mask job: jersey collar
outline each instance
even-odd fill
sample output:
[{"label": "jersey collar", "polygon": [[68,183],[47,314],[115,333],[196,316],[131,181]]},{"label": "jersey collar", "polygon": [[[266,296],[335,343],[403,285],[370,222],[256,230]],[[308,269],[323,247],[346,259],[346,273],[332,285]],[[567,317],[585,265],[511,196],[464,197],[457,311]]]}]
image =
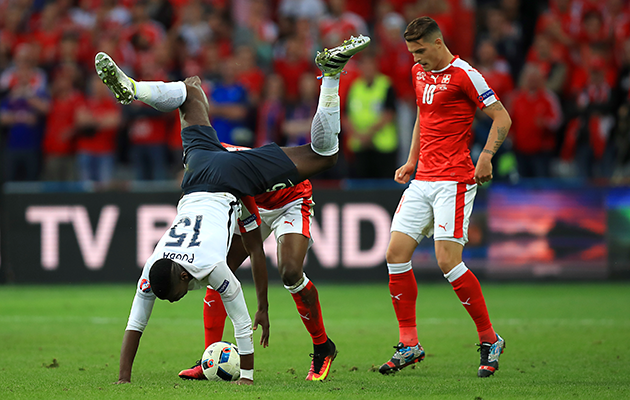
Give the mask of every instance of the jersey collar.
[{"label": "jersey collar", "polygon": [[444,72],[444,71],[452,66],[452,65],[459,57],[460,56],[456,55],[454,57],[448,65],[443,68],[439,70],[431,70],[431,73],[435,74],[438,73]]}]

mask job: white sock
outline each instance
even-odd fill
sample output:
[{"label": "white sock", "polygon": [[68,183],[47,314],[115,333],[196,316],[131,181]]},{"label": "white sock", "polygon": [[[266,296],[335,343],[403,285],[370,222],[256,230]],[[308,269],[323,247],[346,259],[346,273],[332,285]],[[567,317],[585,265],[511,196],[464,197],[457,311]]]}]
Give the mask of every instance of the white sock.
[{"label": "white sock", "polygon": [[303,275],[301,279],[295,284],[291,286],[284,285],[284,288],[288,290],[291,294],[295,294],[299,292],[305,288],[308,284],[310,281],[305,274],[304,272]]},{"label": "white sock", "polygon": [[412,270],[412,263],[413,262],[409,261],[405,263],[387,263],[388,271],[389,274],[399,274]]},{"label": "white sock", "polygon": [[311,125],[311,148],[318,154],[324,156],[331,156],[337,153],[339,149],[339,144],[338,135],[340,131],[340,109],[339,86],[339,76],[331,77],[323,76],[319,99],[318,108]]},{"label": "white sock", "polygon": [[450,271],[446,274],[444,274],[444,277],[451,283],[455,281],[468,271],[468,269],[463,261],[461,263],[456,266]]},{"label": "white sock", "polygon": [[135,89],[135,98],[145,103],[162,112],[170,112],[180,107],[186,99],[187,92],[185,83],[180,81],[176,82],[144,81],[134,81]]}]

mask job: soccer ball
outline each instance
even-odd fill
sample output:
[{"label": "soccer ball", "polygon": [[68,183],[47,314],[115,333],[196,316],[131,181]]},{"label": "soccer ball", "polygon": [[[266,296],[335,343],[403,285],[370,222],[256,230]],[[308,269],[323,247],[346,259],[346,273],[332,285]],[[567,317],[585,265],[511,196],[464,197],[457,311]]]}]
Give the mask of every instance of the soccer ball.
[{"label": "soccer ball", "polygon": [[207,379],[211,381],[217,381],[221,380],[228,381],[232,381],[237,380],[240,376],[240,357],[236,346],[228,342],[215,342],[206,348],[202,356],[201,363],[203,372]]}]

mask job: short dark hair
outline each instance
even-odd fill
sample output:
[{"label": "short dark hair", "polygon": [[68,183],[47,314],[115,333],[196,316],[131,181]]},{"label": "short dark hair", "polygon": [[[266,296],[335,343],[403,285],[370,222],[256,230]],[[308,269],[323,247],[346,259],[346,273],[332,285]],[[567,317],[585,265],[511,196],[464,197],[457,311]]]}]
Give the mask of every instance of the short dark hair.
[{"label": "short dark hair", "polygon": [[419,40],[427,37],[431,38],[435,36],[440,35],[441,37],[441,31],[436,21],[428,16],[424,16],[415,19],[409,23],[404,33],[404,38],[407,42],[411,42]]},{"label": "short dark hair", "polygon": [[171,289],[173,281],[173,262],[169,259],[163,258],[156,261],[152,266],[149,275],[149,279],[152,291],[158,298],[164,300],[169,293]]}]

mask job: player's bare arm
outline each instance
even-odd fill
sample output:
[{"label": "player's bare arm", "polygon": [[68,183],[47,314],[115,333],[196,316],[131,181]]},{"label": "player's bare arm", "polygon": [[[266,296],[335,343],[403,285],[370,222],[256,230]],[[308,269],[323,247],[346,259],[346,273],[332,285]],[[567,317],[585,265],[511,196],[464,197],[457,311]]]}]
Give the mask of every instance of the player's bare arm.
[{"label": "player's bare arm", "polygon": [[475,179],[478,184],[482,184],[489,181],[493,178],[491,160],[498,150],[506,138],[511,125],[511,119],[507,111],[499,100],[483,109],[484,113],[490,117],[493,121],[486,144],[479,157],[475,171]]},{"label": "player's bare arm", "polygon": [[263,242],[259,227],[249,232],[243,232],[241,236],[244,247],[250,257],[252,268],[253,279],[255,284],[258,307],[253,323],[253,330],[255,331],[259,324],[262,328],[262,333],[260,343],[264,347],[268,347],[269,337],[268,294],[268,277],[266,263],[266,258],[263,247]]},{"label": "player's bare arm", "polygon": [[395,173],[394,179],[397,183],[406,184],[414,174],[419,157],[420,145],[420,110],[418,106],[417,111],[417,115],[412,134],[412,139],[408,159],[406,163],[398,169]]},{"label": "player's bare arm", "polygon": [[119,370],[119,380],[114,384],[119,384],[130,383],[131,373],[134,359],[138,349],[142,332],[131,330],[126,330],[124,334],[121,351]]}]

